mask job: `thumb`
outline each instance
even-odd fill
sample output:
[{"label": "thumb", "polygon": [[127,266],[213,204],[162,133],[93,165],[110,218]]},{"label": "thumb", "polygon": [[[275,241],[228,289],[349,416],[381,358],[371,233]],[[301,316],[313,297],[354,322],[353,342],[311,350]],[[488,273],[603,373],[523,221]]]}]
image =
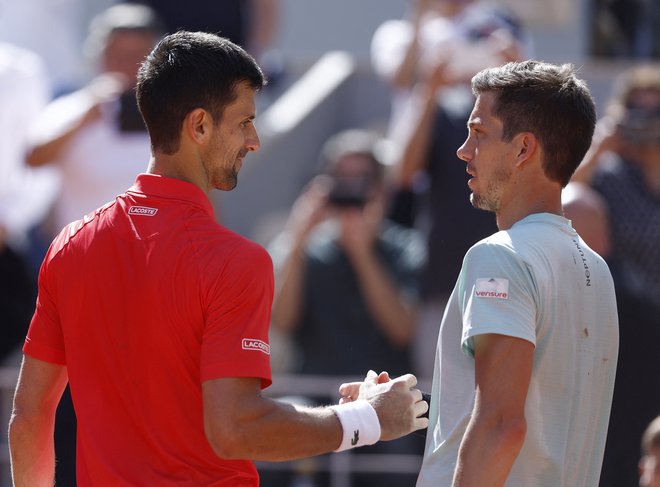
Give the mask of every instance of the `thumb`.
[{"label": "thumb", "polygon": [[378,375],[375,371],[371,370],[369,370],[367,374],[364,382],[366,383],[377,384],[378,382]]}]

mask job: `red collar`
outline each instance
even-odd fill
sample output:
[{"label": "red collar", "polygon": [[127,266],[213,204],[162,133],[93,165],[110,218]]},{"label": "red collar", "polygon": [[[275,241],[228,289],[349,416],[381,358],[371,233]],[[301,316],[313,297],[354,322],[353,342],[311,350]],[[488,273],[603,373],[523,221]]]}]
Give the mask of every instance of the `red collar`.
[{"label": "red collar", "polygon": [[167,177],[155,174],[142,173],[137,176],[135,183],[127,192],[140,193],[146,195],[151,195],[164,198],[175,199],[186,201],[201,207],[214,219],[214,212],[213,207],[208,197],[200,188],[193,184],[179,179]]}]

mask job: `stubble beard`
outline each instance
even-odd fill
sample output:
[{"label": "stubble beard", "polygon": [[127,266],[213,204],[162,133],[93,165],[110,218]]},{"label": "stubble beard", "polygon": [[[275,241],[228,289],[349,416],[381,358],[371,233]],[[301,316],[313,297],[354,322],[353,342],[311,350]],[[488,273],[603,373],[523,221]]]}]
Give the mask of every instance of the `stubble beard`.
[{"label": "stubble beard", "polygon": [[213,187],[220,190],[226,191],[230,191],[234,189],[237,185],[238,179],[238,175],[236,171],[232,168],[233,169],[226,169],[219,171],[214,175],[213,182]]},{"label": "stubble beard", "polygon": [[511,171],[504,169],[500,169],[493,174],[493,178],[489,181],[485,194],[478,194],[473,191],[470,195],[470,201],[474,208],[496,213],[499,211],[501,203],[501,198],[505,182],[509,180],[511,176]]}]

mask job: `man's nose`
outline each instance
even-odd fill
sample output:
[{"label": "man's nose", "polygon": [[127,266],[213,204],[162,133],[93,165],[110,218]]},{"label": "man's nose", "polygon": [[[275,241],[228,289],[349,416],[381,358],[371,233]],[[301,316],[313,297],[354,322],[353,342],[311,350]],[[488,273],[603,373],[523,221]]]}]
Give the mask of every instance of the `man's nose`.
[{"label": "man's nose", "polygon": [[468,149],[468,143],[469,139],[466,139],[464,143],[458,148],[456,153],[458,158],[463,161],[468,162],[471,158],[471,153]]},{"label": "man's nose", "polygon": [[253,125],[253,129],[246,142],[246,146],[249,151],[253,151],[255,152],[259,150],[260,146],[260,141],[259,136],[255,127]]}]

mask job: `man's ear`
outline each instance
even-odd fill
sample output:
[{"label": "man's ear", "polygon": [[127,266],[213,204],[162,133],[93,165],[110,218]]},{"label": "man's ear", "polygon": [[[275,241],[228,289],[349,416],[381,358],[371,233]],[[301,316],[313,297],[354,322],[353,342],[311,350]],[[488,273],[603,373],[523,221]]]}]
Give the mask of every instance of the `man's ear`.
[{"label": "man's ear", "polygon": [[524,164],[536,156],[539,149],[539,143],[537,138],[532,132],[521,132],[514,137],[516,145],[516,165],[520,165]]},{"label": "man's ear", "polygon": [[203,145],[207,142],[211,132],[211,126],[213,122],[209,112],[201,108],[196,108],[187,114],[184,120],[183,132],[189,139],[198,144]]}]

